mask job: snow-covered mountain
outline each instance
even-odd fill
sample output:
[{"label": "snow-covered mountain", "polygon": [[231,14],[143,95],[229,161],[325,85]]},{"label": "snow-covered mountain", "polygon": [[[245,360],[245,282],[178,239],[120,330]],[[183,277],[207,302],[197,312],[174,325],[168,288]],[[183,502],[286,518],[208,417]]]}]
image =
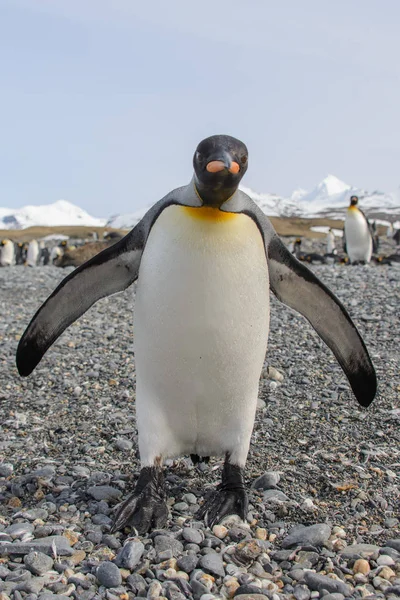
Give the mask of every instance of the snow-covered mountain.
[{"label": "snow-covered mountain", "polygon": [[28,206],[18,209],[14,209],[0,208],[0,229],[22,229],[33,226],[76,226],[80,225],[97,227],[96,226],[105,226],[106,219],[97,218],[90,215],[84,210],[77,206],[65,200],[59,200],[52,204],[35,206]]},{"label": "snow-covered mountain", "polygon": [[400,217],[400,190],[393,193],[386,193],[379,191],[370,192],[347,184],[332,175],[329,175],[310,192],[302,193],[297,196],[297,202],[301,215],[309,217],[324,217],[343,218],[344,214],[344,209],[348,206],[351,195],[357,195],[359,199],[359,205],[366,214],[372,218],[396,217]]},{"label": "snow-covered mountain", "polygon": [[[328,217],[336,219],[344,219],[345,210],[349,203],[350,196],[354,194],[359,197],[362,210],[372,219],[394,222],[400,219],[400,189],[392,194],[379,191],[370,193],[362,189],[347,184],[332,175],[328,175],[311,191],[300,189],[295,190],[290,197],[285,197],[271,193],[259,193],[242,185],[241,189],[251,197],[267,215],[272,216],[314,218],[319,217]],[[0,208],[0,229],[20,229],[37,225],[48,226],[69,225],[102,226],[119,229],[131,229],[144,215],[150,207],[146,207],[127,214],[118,214],[111,217],[107,220],[90,216],[86,211],[71,203],[64,200],[60,200],[52,204],[40,206],[28,206],[18,209]]]},{"label": "snow-covered mountain", "polygon": [[[400,191],[390,194],[378,191],[371,193],[347,184],[332,175],[328,175],[311,191],[300,189],[295,190],[289,198],[270,193],[260,193],[241,185],[241,189],[253,199],[267,215],[272,216],[290,217],[321,218],[328,217],[341,220],[345,215],[345,210],[349,203],[350,195],[358,195],[361,209],[372,219],[378,219],[392,222],[400,218]],[[113,216],[107,221],[107,226],[125,229],[130,229],[141,219],[149,207],[132,213]]]},{"label": "snow-covered mountain", "polygon": [[119,229],[130,229],[139,222],[151,206],[148,206],[132,213],[124,214],[117,214],[110,217],[106,223],[106,227],[114,228]]}]

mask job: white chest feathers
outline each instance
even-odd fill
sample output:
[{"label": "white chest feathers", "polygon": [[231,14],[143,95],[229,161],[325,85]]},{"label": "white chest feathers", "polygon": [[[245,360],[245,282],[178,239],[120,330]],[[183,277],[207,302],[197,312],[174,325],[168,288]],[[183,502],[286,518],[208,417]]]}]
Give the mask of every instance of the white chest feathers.
[{"label": "white chest feathers", "polygon": [[257,226],[249,216],[221,212],[213,209],[172,206],[163,211],[151,230],[141,261],[135,307],[135,354],[137,377],[137,406],[140,451],[143,465],[151,461],[156,447],[159,454],[171,456],[191,452],[204,455],[238,452],[238,461],[245,461],[254,418],[259,378],[266,351],[269,322],[269,280],[263,240]]},{"label": "white chest feathers", "polygon": [[370,262],[372,251],[372,239],[367,222],[363,214],[355,207],[351,207],[346,211],[345,226],[345,231],[347,252],[351,262],[360,261]]}]

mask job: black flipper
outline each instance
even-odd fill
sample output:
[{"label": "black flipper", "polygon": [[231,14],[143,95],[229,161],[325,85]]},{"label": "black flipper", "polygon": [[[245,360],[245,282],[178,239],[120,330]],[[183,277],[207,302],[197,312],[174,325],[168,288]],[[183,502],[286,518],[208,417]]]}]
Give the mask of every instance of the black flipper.
[{"label": "black flipper", "polygon": [[248,504],[248,500],[244,483],[244,472],[242,468],[225,461],[222,476],[222,482],[196,513],[196,518],[203,519],[206,525],[211,528],[222,520],[226,516],[236,514],[244,521],[246,517]]},{"label": "black flipper", "polygon": [[36,313],[19,342],[16,359],[19,373],[23,376],[28,376],[38,364],[47,350],[63,332],[66,328],[82,315],[99,299],[123,290],[129,286],[137,277],[142,250],[133,243],[129,233],[125,238],[111,247],[104,250],[79,267],[66,277]]},{"label": "black flipper", "polygon": [[367,407],[374,399],[377,388],[377,381],[374,368],[365,345],[357,329],[343,305],[327,287],[308,269],[293,257],[278,237],[274,236],[270,241],[267,250],[270,280],[270,287],[278,299],[304,316],[310,323],[334,354],[347,377],[358,401],[362,406]]},{"label": "black flipper", "polygon": [[36,313],[24,333],[18,345],[16,360],[19,374],[26,377],[35,369],[45,353],[67,327],[82,315],[97,301],[102,298],[124,290],[137,279],[143,250],[153,223],[165,208],[177,202],[174,198],[181,190],[175,190],[151,208],[133,230],[117,243],[101,252],[75,270],[64,279]]},{"label": "black flipper", "polygon": [[263,239],[268,265],[271,289],[278,299],[304,316],[310,323],[334,354],[347,377],[359,403],[366,408],[373,401],[377,388],[377,381],[374,368],[365,345],[357,329],[343,305],[329,289],[306,267],[293,256],[280,239],[267,216],[246,194],[240,191],[222,206],[225,211],[246,214],[257,224]]}]

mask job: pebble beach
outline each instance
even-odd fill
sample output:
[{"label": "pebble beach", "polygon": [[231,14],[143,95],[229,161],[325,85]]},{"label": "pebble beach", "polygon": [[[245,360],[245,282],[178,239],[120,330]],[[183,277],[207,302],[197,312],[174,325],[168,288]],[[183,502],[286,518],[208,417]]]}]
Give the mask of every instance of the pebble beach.
[{"label": "pebble beach", "polygon": [[377,371],[379,395],[367,410],[359,407],[335,358],[306,321],[271,297],[271,326],[268,350],[260,384],[258,407],[246,471],[250,505],[246,523],[233,516],[211,530],[195,517],[206,496],[220,481],[222,459],[212,458],[208,464],[193,465],[189,457],[166,461],[165,469],[170,516],[165,528],[139,537],[134,530],[109,533],[115,506],[132,490],[139,473],[136,426],[133,297],[135,286],[120,294],[101,300],[63,334],[28,379],[20,378],[14,362],[18,340],[38,307],[72,269],[8,267],[0,270],[1,321],[0,334],[0,600],[132,600],[136,598],[179,600],[248,599],[343,600],[347,598],[398,598],[400,594],[400,361],[399,336],[400,270],[399,266],[362,266],[324,265],[310,267],[343,302],[362,334]]}]

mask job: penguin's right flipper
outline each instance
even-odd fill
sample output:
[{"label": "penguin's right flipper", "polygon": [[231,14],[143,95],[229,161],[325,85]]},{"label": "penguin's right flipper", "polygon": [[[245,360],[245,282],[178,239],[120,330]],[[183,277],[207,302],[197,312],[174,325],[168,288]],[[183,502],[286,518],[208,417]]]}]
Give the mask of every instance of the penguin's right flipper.
[{"label": "penguin's right flipper", "polygon": [[19,373],[22,377],[30,375],[51,345],[55,342],[65,329],[81,316],[97,301],[102,298],[124,290],[136,280],[144,247],[153,224],[163,210],[168,206],[176,202],[172,193],[161,200],[151,208],[133,230],[118,242],[104,250],[76,269],[64,279],[36,313],[24,333],[18,345],[16,360]]}]

